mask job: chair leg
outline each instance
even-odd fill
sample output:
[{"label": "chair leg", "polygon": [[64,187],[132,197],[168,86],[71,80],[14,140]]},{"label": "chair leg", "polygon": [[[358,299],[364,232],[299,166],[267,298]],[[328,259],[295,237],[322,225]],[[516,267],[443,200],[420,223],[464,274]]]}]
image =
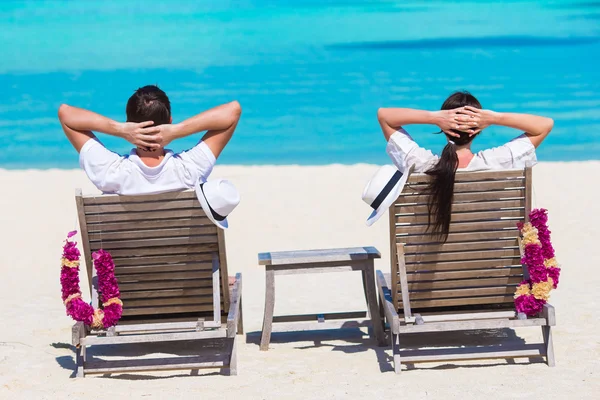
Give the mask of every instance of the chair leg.
[{"label": "chair leg", "polygon": [[240,295],[239,306],[239,313],[237,330],[237,334],[242,335],[243,335],[244,331],[243,326],[243,309],[242,298]]},{"label": "chair leg", "polygon": [[555,360],[553,346],[553,342],[552,335],[551,326],[542,326],[542,331],[546,354],[547,363],[549,367],[555,367]]},{"label": "chair leg", "polygon": [[401,335],[390,332],[390,339],[391,339],[393,359],[394,371],[397,375],[401,373],[401,360],[400,356],[399,337]]},{"label": "chair leg", "polygon": [[370,261],[367,267],[363,272],[363,283],[365,288],[366,300],[372,327],[376,341],[378,346],[385,346],[385,337],[381,320],[380,315],[377,315],[379,311],[378,304],[377,295],[375,291],[374,268],[373,260],[368,260]]},{"label": "chair leg", "polygon": [[84,369],[84,356],[83,352],[85,352],[85,347],[81,346],[76,347],[76,352],[75,359],[76,365],[75,376],[78,378],[82,378],[85,376]]},{"label": "chair leg", "polygon": [[371,319],[371,313],[369,307],[368,308],[369,302],[369,295],[367,289],[367,271],[363,269],[361,272],[362,276],[362,280],[364,296],[365,296],[365,301],[367,305],[367,318]]},{"label": "chair leg", "polygon": [[236,376],[237,374],[237,352],[236,337],[234,337],[232,341],[231,356],[230,358],[229,373],[230,376]]},{"label": "chair leg", "polygon": [[269,347],[270,340],[272,329],[275,296],[274,275],[274,271],[267,269],[266,274],[265,297],[265,308],[263,320],[263,325],[260,346],[260,351],[267,351]]}]

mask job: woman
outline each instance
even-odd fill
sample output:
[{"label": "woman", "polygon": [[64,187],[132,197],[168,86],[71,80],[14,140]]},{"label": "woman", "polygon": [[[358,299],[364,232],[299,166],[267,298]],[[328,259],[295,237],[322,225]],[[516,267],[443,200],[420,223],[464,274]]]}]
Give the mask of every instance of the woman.
[{"label": "woman", "polygon": [[[478,100],[468,92],[457,92],[449,96],[443,104],[440,111],[429,111],[399,108],[379,108],[378,119],[385,137],[388,142],[387,151],[395,165],[401,170],[405,170],[406,166],[415,165],[415,172],[423,172],[433,177],[428,187],[429,199],[429,215],[433,218],[430,224],[431,232],[443,241],[447,238],[451,216],[451,211],[456,169],[470,171],[500,169],[522,168],[537,161],[535,151],[553,128],[553,120],[545,117],[526,114],[502,113],[482,109]],[[445,135],[448,142],[439,157],[417,145],[403,127],[411,124],[433,124],[438,126]],[[489,125],[496,125],[509,127],[525,132],[502,146],[482,151],[475,154],[471,151],[471,142]]]}]

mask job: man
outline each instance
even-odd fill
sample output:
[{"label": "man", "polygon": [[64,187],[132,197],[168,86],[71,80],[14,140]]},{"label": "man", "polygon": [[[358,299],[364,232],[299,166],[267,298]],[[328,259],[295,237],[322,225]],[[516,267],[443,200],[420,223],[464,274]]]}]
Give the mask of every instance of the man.
[{"label": "man", "polygon": [[[217,159],[232,136],[241,115],[241,107],[237,101],[221,105],[206,111],[177,124],[172,124],[170,103],[166,93],[156,86],[150,85],[138,89],[128,100],[126,110],[127,122],[120,123],[90,111],[62,104],[59,109],[58,116],[66,136],[79,154],[80,165],[97,188],[103,192],[124,195],[158,193],[195,187],[198,182],[202,183],[206,181]],[[138,147],[127,156],[121,156],[105,148],[92,132],[99,132],[123,138]],[[203,131],[207,131],[198,144],[189,150],[176,154],[164,147],[174,140]]]}]

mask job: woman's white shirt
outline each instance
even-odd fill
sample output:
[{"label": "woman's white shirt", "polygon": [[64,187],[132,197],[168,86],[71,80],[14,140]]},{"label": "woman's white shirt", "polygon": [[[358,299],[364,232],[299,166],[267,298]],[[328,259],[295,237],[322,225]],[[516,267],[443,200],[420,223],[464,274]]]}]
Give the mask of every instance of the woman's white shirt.
[{"label": "woman's white shirt", "polygon": [[[467,167],[458,169],[464,171],[472,171],[506,169],[519,169],[537,163],[535,148],[528,137],[523,134],[501,146],[477,152]],[[415,165],[415,172],[424,172],[437,163],[439,157],[428,150],[419,146],[405,130],[401,128],[392,135],[388,142],[386,150],[392,161],[400,171],[404,171],[408,166]]]}]

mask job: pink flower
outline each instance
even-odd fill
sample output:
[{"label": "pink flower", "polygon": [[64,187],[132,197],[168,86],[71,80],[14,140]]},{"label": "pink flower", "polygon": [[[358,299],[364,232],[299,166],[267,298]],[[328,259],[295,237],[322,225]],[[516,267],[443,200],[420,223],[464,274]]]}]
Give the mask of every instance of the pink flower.
[{"label": "pink flower", "polygon": [[[119,299],[120,295],[117,281],[115,275],[115,266],[110,254],[102,249],[92,254],[98,278],[98,289],[102,302],[115,298]],[[66,305],[66,309],[67,315],[71,316],[74,320],[83,322],[89,326],[93,323],[94,310],[91,305],[85,302],[80,297],[70,298]],[[70,268],[64,265],[61,269],[60,281],[63,301],[75,294],[80,293],[79,280],[79,267]],[[119,301],[118,303],[109,304],[104,308],[103,312],[102,325],[106,328],[116,325],[122,314],[122,306]],[[68,239],[76,234],[76,230],[68,233],[63,250],[63,258],[72,261],[79,261],[80,255],[76,242],[72,242]]]},{"label": "pink flower", "polygon": [[556,289],[558,285],[559,281],[560,273],[560,268],[552,267],[547,268],[548,277],[552,278],[553,282],[553,288]]},{"label": "pink flower", "polygon": [[546,301],[537,299],[532,295],[521,295],[515,299],[516,311],[524,313],[529,316],[533,316],[538,314],[541,312]]}]

